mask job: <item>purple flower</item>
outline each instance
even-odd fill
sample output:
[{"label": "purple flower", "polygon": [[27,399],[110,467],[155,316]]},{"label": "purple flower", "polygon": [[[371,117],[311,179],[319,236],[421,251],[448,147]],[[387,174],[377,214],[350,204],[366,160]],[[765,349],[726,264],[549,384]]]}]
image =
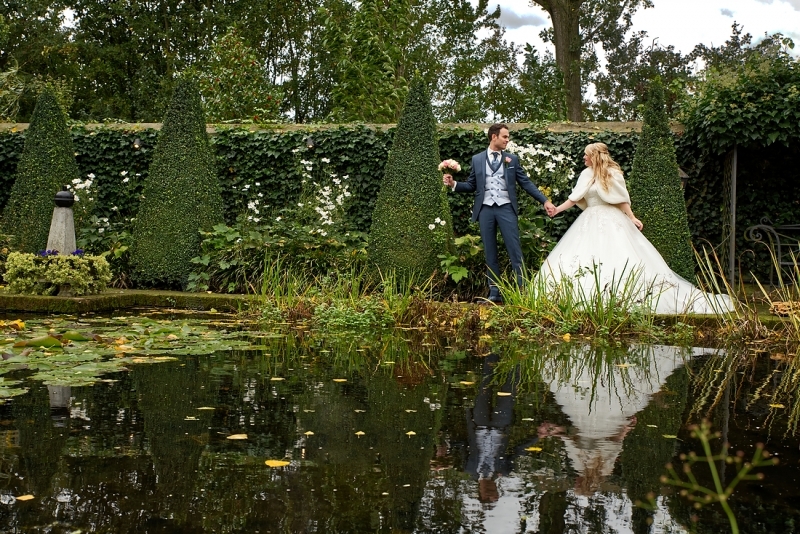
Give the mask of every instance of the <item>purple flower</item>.
[{"label": "purple flower", "polygon": [[41,250],[36,254],[42,257],[54,256],[59,254],[59,250]]},{"label": "purple flower", "polygon": [[82,257],[84,254],[85,253],[83,249],[77,249],[71,253],[72,255]]}]

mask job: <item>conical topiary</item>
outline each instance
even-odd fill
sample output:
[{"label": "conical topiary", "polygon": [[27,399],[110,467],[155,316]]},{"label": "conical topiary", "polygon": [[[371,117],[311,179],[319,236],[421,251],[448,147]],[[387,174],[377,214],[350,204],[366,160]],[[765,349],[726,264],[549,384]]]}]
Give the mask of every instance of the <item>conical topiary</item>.
[{"label": "conical topiary", "polygon": [[384,274],[394,271],[397,276],[406,279],[410,276],[430,276],[440,265],[439,255],[447,251],[452,235],[452,224],[447,197],[437,167],[440,162],[436,128],[429,95],[422,81],[417,78],[411,84],[403,112],[398,123],[373,214],[369,242],[369,257],[376,267]]},{"label": "conical topiary", "polygon": [[644,223],[644,234],[662,255],[672,270],[689,280],[694,280],[694,259],[684,197],[680,181],[673,138],[665,111],[663,86],[659,78],[651,83],[645,105],[643,129],[636,150],[631,173],[628,180],[633,213]]},{"label": "conical topiary", "polygon": [[191,80],[185,78],[178,81],[157,142],[134,226],[134,241],[132,249],[133,276],[137,284],[164,287],[184,286],[193,267],[190,260],[199,254],[200,247],[200,230],[210,230],[215,224],[223,222],[223,205],[214,164],[214,157],[209,143],[197,85]]},{"label": "conical topiary", "polygon": [[[71,135],[66,123],[66,118],[51,88],[46,87],[38,97],[30,125],[25,134],[24,148],[17,167],[17,176],[4,212],[1,227],[3,233],[12,235],[11,244],[14,249],[24,252],[36,252],[46,247],[54,206],[54,196],[65,185],[71,184],[73,180],[79,178],[79,171],[76,163]],[[61,251],[68,254],[73,251]]]}]

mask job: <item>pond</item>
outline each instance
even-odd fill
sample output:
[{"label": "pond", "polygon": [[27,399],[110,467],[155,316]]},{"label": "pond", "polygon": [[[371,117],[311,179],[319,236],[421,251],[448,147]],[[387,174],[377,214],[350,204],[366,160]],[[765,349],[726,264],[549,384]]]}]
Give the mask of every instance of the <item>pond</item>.
[{"label": "pond", "polygon": [[[16,341],[69,332],[86,338],[61,347],[14,348],[7,342],[0,370],[6,387],[16,389],[0,407],[0,532],[224,533],[345,532],[485,532],[490,533],[723,532],[731,530],[718,503],[697,510],[673,487],[660,481],[668,461],[680,468],[682,452],[704,454],[699,441],[690,435],[689,425],[707,417],[716,431],[749,459],[759,441],[780,459],[780,466],[759,468],[765,479],[740,483],[729,502],[744,533],[800,531],[800,456],[796,431],[797,403],[779,399],[786,375],[797,370],[785,356],[741,365],[742,357],[715,350],[646,345],[599,347],[580,342],[540,343],[486,340],[459,348],[455,340],[433,339],[420,330],[400,331],[390,336],[310,336],[302,329],[246,331],[233,320],[133,317],[30,320],[23,331],[2,334]],[[692,470],[701,485],[712,486],[708,465],[697,463]],[[716,462],[725,484],[734,479],[736,466]],[[651,494],[653,507],[637,506]],[[782,393],[794,400],[796,390]]]}]

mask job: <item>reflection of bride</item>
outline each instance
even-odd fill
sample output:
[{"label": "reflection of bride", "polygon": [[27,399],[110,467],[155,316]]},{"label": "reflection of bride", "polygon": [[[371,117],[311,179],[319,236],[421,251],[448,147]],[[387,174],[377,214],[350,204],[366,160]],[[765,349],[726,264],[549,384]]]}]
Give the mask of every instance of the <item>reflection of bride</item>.
[{"label": "reflection of bride", "polygon": [[581,174],[568,200],[556,208],[556,215],[576,205],[584,210],[543,263],[539,275],[549,282],[574,277],[586,296],[595,295],[597,287],[622,289],[626,281],[635,282],[638,300],[644,300],[652,291],[653,311],[660,314],[711,313],[731,310],[730,297],[713,295],[703,292],[671,270],[657,250],[641,233],[642,224],[631,211],[630,200],[619,165],[611,158],[604,143],[595,143],[586,146],[584,160],[587,167]]},{"label": "reflection of bride", "polygon": [[624,436],[636,425],[636,414],[645,408],[653,395],[659,391],[666,380],[683,361],[673,347],[654,347],[650,348],[648,358],[642,358],[638,365],[626,366],[615,365],[609,362],[601,362],[601,372],[589,361],[571,368],[569,377],[563,376],[556,369],[550,369],[551,376],[545,376],[555,400],[561,407],[564,414],[568,416],[572,426],[569,435],[565,435],[564,429],[543,423],[539,429],[540,435],[555,435],[561,438],[573,468],[577,473],[576,492],[585,495],[593,494],[612,472],[617,458],[623,447]]}]

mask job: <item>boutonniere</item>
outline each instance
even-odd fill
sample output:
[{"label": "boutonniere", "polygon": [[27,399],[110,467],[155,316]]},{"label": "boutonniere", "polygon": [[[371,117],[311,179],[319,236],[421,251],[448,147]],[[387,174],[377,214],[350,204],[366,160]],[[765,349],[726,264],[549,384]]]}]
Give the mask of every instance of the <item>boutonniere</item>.
[{"label": "boutonniere", "polygon": [[511,162],[511,158],[508,156],[507,155],[504,159],[504,167],[507,168]]}]

